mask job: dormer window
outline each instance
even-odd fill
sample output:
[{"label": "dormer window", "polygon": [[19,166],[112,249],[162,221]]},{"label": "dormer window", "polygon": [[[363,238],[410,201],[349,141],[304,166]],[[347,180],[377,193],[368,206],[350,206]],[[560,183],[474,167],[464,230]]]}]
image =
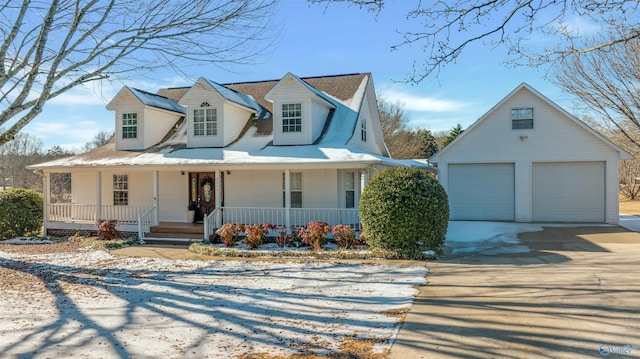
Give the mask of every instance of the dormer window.
[{"label": "dormer window", "polygon": [[512,129],[533,129],[533,108],[515,108],[511,110],[511,115]]},{"label": "dormer window", "polygon": [[302,118],[301,103],[296,103],[294,104],[282,104],[282,132],[301,132],[302,126]]},{"label": "dormer window", "polygon": [[362,119],[361,124],[361,138],[362,142],[366,142],[367,140],[367,132],[366,119]]},{"label": "dormer window", "polygon": [[122,113],[122,139],[137,139],[137,113]]},{"label": "dormer window", "polygon": [[202,109],[195,109],[193,113],[194,136],[213,136],[217,135],[217,113],[216,109],[206,108],[210,106],[208,102],[203,102],[201,105]]}]

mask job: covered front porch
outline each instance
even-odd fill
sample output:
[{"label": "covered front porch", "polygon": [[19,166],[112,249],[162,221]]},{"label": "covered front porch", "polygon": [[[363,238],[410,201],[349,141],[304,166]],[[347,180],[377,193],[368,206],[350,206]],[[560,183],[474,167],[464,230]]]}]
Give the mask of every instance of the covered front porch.
[{"label": "covered front porch", "polygon": [[[158,237],[152,229],[163,223],[194,223],[203,229],[195,234],[188,231],[183,234],[193,239],[208,239],[225,223],[261,224],[267,222],[281,229],[295,229],[305,226],[311,221],[322,221],[330,225],[345,224],[359,231],[358,204],[360,193],[370,176],[371,169],[354,166],[343,168],[313,168],[301,167],[292,169],[256,168],[249,170],[243,168],[221,169],[208,168],[162,169],[104,169],[96,171],[84,170],[71,173],[71,193],[72,203],[51,203],[50,187],[48,183],[51,173],[44,173],[45,202],[44,213],[46,233],[54,235],[72,235],[78,232],[92,236],[97,233],[99,220],[118,220],[117,228],[125,235],[143,238]],[[190,219],[187,213],[190,205],[196,208],[195,221]]]},{"label": "covered front porch", "polygon": [[251,207],[217,207],[202,220],[195,223],[162,221],[157,220],[155,207],[141,206],[126,206],[59,204],[47,204],[46,207],[48,227],[53,230],[66,230],[97,233],[96,223],[103,218],[114,219],[118,221],[118,229],[123,232],[134,234],[141,238],[171,238],[210,239],[214,236],[215,230],[225,223],[261,224],[267,222],[279,229],[289,229],[294,230],[305,226],[311,221],[321,221],[333,226],[340,224],[346,224],[356,231],[361,229],[357,208],[287,208]]}]

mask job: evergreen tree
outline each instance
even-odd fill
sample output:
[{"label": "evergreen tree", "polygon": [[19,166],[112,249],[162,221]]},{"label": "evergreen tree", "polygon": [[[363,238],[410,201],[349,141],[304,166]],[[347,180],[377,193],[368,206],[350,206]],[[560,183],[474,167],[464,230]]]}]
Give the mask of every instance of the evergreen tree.
[{"label": "evergreen tree", "polygon": [[450,130],[449,134],[446,138],[444,143],[443,144],[443,148],[453,141],[456,138],[464,131],[459,122],[455,127]]}]

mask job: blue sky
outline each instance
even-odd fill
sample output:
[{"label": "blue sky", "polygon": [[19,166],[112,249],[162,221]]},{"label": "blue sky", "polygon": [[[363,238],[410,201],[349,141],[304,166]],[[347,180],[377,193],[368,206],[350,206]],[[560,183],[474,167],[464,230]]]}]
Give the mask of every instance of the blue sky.
[{"label": "blue sky", "polygon": [[546,69],[535,70],[530,68],[505,66],[505,49],[493,49],[477,44],[464,53],[457,63],[449,65],[440,72],[438,78],[428,79],[416,86],[402,82],[410,72],[415,59],[421,59],[421,49],[417,46],[391,51],[389,47],[402,40],[395,30],[405,30],[417,24],[405,21],[407,7],[392,2],[377,18],[364,10],[336,3],[329,7],[309,4],[302,0],[286,0],[281,2],[273,20],[274,26],[280,30],[268,54],[257,59],[258,65],[235,67],[225,70],[213,65],[186,69],[187,77],[170,70],[150,76],[129,77],[108,83],[96,83],[76,89],[49,102],[42,113],[23,130],[42,139],[46,149],[56,144],[68,148],[78,148],[91,140],[99,130],[114,130],[114,114],[104,107],[122,86],[126,85],[153,92],[159,88],[191,85],[200,75],[219,83],[279,79],[289,71],[301,77],[362,72],[372,72],[377,93],[386,100],[403,104],[411,125],[416,128],[425,128],[434,131],[447,130],[459,123],[467,127],[521,83],[526,82],[570,112],[573,112],[571,99],[549,81],[544,79]]}]

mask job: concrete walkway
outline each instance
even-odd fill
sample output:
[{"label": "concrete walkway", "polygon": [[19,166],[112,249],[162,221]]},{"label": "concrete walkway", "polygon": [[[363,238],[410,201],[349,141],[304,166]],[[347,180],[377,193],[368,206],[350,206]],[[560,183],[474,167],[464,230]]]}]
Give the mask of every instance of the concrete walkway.
[{"label": "concrete walkway", "polygon": [[492,255],[472,255],[444,258],[429,263],[428,284],[423,287],[405,321],[391,350],[390,358],[590,358],[607,355],[611,357],[640,357],[640,234],[618,226],[569,227],[547,227],[544,231],[520,234],[519,238],[531,248],[530,252]]}]

